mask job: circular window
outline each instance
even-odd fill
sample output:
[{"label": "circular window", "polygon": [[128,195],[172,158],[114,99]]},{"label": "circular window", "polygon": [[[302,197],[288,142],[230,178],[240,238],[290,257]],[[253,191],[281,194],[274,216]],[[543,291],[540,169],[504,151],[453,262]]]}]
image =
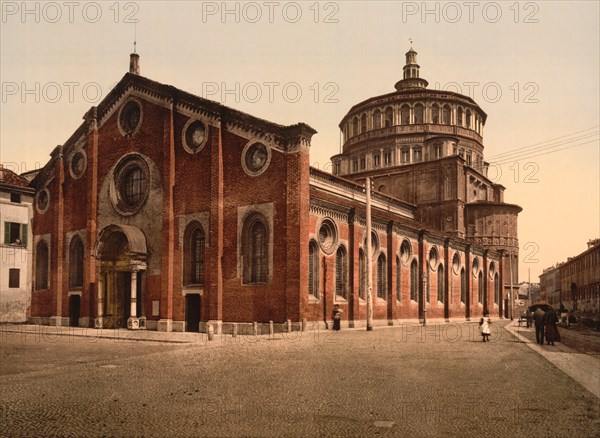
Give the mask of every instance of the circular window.
[{"label": "circular window", "polygon": [[204,123],[198,120],[189,120],[184,129],[183,142],[184,147],[188,152],[192,153],[196,153],[200,151],[205,144],[207,139],[207,131],[206,127]]},{"label": "circular window", "polygon": [[117,166],[111,186],[111,195],[115,208],[122,214],[128,215],[137,212],[143,204],[148,196],[149,184],[149,173],[147,164],[140,156],[131,156],[122,160]]},{"label": "circular window", "polygon": [[432,247],[429,253],[429,264],[431,269],[434,270],[438,262],[438,251],[436,247]]},{"label": "circular window", "polygon": [[337,244],[337,230],[334,223],[330,219],[325,219],[321,224],[319,231],[319,243],[323,251],[327,254],[331,254],[335,248]]},{"label": "circular window", "polygon": [[404,240],[401,245],[400,251],[400,255],[401,261],[403,265],[407,265],[412,253],[412,250],[410,242],[408,240]]},{"label": "circular window", "polygon": [[49,204],[49,193],[47,189],[44,189],[37,194],[36,205],[38,212],[42,214],[46,212],[48,208]]},{"label": "circular window", "polygon": [[455,253],[453,257],[452,267],[455,274],[458,274],[460,270],[460,262],[461,264],[460,255],[457,253]]},{"label": "circular window", "polygon": [[260,174],[266,170],[270,158],[269,149],[262,143],[257,142],[247,146],[242,158],[243,166],[248,174],[255,176]]},{"label": "circular window", "polygon": [[141,107],[139,103],[133,100],[130,100],[123,106],[120,112],[119,117],[119,124],[122,131],[125,135],[132,135],[137,129],[140,123],[141,117]]},{"label": "circular window", "polygon": [[86,168],[86,158],[83,152],[79,151],[74,154],[71,159],[71,163],[70,167],[71,175],[76,179],[82,176]]}]

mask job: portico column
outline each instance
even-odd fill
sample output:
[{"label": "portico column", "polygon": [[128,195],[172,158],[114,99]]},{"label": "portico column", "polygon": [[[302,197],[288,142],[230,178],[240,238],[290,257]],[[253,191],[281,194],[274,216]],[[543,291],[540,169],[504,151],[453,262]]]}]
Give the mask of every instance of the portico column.
[{"label": "portico column", "polygon": [[103,302],[104,278],[104,274],[101,272],[98,273],[97,288],[97,316],[95,320],[95,328],[101,329],[103,325],[103,307],[104,303]]},{"label": "portico column", "polygon": [[131,270],[131,285],[130,290],[131,288],[130,311],[130,316],[127,324],[129,329],[135,330],[139,328],[139,320],[137,317],[137,270]]}]

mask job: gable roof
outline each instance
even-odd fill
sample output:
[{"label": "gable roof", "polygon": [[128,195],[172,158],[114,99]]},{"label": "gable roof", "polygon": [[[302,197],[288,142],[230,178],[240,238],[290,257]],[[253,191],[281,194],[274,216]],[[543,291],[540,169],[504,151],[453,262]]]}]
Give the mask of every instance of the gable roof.
[{"label": "gable roof", "polygon": [[35,177],[32,182],[32,186],[37,187],[52,176],[54,163],[62,153],[66,152],[76,144],[87,131],[91,120],[97,119],[99,128],[112,113],[125,95],[133,89],[138,92],[173,105],[175,111],[177,107],[202,114],[207,117],[221,123],[224,128],[240,128],[248,131],[255,135],[260,134],[273,138],[275,142],[285,146],[292,142],[296,142],[303,138],[309,140],[317,131],[305,123],[300,122],[293,125],[283,125],[268,121],[228,107],[220,103],[194,95],[179,89],[171,85],[164,84],[139,75],[127,72],[123,77],[100,103],[95,107],[91,107],[83,117],[84,121],[79,126],[62,146],[58,146],[51,152],[51,158]]}]

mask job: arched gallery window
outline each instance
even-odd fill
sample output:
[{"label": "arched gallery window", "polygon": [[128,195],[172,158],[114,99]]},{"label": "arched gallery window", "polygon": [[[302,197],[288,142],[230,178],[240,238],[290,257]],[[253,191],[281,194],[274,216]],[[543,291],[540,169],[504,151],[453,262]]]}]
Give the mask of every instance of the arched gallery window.
[{"label": "arched gallery window", "polygon": [[451,110],[449,105],[445,105],[443,108],[443,124],[447,124],[447,125],[451,123]]},{"label": "arched gallery window", "polygon": [[436,104],[435,103],[432,107],[432,123],[437,124],[439,124],[439,106]]},{"label": "arched gallery window", "polygon": [[391,107],[387,107],[385,111],[385,126],[388,127],[392,126],[393,124],[393,111]]},{"label": "arched gallery window", "polygon": [[401,122],[402,125],[408,125],[410,122],[410,110],[408,105],[403,105],[400,110]]},{"label": "arched gallery window", "polygon": [[414,108],[414,123],[417,124],[422,124],[424,119],[424,108],[422,104],[416,104]]},{"label": "arched gallery window", "polygon": [[372,124],[374,129],[380,129],[381,127],[381,111],[379,110],[375,110],[372,117],[373,117]]}]

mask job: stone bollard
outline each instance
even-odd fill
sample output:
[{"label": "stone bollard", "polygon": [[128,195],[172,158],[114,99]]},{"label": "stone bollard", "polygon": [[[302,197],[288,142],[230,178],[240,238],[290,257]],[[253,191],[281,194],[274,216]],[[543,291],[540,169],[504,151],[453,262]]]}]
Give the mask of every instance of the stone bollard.
[{"label": "stone bollard", "polygon": [[292,325],[291,320],[288,319],[287,321],[287,325],[286,329],[288,333],[291,333],[292,331]]},{"label": "stone bollard", "polygon": [[232,337],[237,337],[238,331],[238,325],[237,323],[233,323],[232,330]]},{"label": "stone bollard", "polygon": [[270,320],[269,323],[269,337],[270,339],[274,339],[274,325],[272,320]]},{"label": "stone bollard", "polygon": [[305,318],[303,318],[301,324],[301,329],[303,332],[306,331],[307,325],[307,319]]},{"label": "stone bollard", "polygon": [[255,337],[258,336],[258,324],[257,322],[253,322],[253,334]]},{"label": "stone bollard", "polygon": [[214,329],[213,324],[209,323],[207,325],[207,332],[208,340],[211,341],[214,339]]}]

